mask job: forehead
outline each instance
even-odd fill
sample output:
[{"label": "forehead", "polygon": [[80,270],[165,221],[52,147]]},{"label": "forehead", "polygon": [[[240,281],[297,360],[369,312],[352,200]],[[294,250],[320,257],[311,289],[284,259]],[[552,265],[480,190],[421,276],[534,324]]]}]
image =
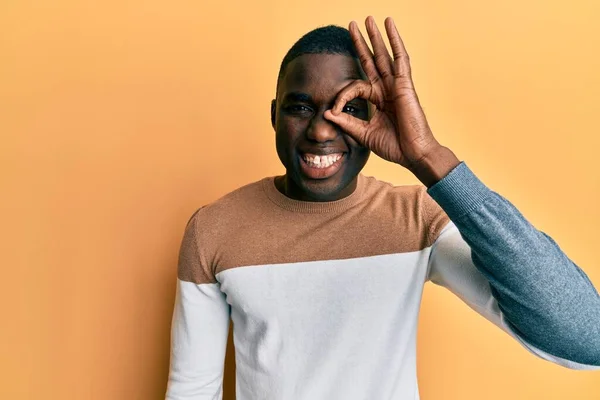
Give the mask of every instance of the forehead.
[{"label": "forehead", "polygon": [[338,92],[352,80],[360,79],[364,79],[364,74],[358,61],[352,57],[338,54],[304,54],[291,61],[287,66],[284,75],[281,80],[278,95],[282,96],[289,92],[303,92],[308,93],[314,96],[323,95],[334,95]]}]

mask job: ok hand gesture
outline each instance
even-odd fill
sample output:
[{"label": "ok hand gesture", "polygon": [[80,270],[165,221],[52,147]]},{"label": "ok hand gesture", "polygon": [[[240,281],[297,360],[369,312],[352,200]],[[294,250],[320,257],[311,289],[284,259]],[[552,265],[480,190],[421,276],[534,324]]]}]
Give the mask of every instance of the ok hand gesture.
[{"label": "ok hand gesture", "polygon": [[[452,152],[438,143],[432,133],[420,104],[413,84],[408,54],[392,19],[388,17],[385,21],[385,27],[392,50],[393,60],[388,52],[382,37],[373,17],[367,17],[366,27],[373,49],[372,54],[355,21],[350,23],[349,30],[363,69],[368,77],[368,81],[360,80],[354,81],[339,93],[333,108],[325,112],[324,117],[338,125],[360,143],[384,159],[401,165],[411,170],[424,183],[429,186],[444,176],[459,162]],[[368,100],[375,106],[375,110],[369,121],[364,121],[342,112],[346,103],[358,97]]]}]

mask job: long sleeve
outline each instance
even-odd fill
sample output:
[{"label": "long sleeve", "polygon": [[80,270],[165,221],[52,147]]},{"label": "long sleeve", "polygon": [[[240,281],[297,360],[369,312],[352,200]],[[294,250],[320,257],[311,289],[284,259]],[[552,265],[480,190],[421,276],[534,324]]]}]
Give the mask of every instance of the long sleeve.
[{"label": "long sleeve", "polygon": [[192,217],[186,228],[179,255],[178,272],[175,305],[172,319],[170,368],[166,396],[166,400],[220,400],[222,396],[222,386],[224,363],[229,325],[230,309],[221,290],[219,285],[211,274],[197,245],[197,214]]},{"label": "long sleeve", "polygon": [[451,220],[433,243],[430,256],[429,279],[433,282],[446,287],[485,317],[506,331],[529,350],[541,357],[567,367],[577,369],[600,369],[600,297],[585,273],[566,256],[551,238],[531,225],[511,203],[485,186],[468,168],[465,163],[461,163],[444,178],[427,190],[434,201],[425,206],[430,215],[444,211]]}]

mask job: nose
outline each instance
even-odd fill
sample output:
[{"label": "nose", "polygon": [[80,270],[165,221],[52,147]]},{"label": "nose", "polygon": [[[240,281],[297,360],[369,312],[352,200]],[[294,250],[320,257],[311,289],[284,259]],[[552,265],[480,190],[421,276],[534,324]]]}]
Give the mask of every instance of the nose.
[{"label": "nose", "polygon": [[325,119],[322,113],[313,117],[307,131],[307,135],[308,139],[313,140],[317,142],[326,142],[334,139],[338,136],[337,127],[333,123]]}]

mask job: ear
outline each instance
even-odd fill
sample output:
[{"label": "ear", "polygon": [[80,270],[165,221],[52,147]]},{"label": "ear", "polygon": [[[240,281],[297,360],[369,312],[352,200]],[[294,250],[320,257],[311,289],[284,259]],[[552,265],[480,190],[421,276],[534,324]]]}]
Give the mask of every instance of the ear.
[{"label": "ear", "polygon": [[274,98],[271,103],[271,120],[272,126],[275,130],[276,112],[276,101]]}]

